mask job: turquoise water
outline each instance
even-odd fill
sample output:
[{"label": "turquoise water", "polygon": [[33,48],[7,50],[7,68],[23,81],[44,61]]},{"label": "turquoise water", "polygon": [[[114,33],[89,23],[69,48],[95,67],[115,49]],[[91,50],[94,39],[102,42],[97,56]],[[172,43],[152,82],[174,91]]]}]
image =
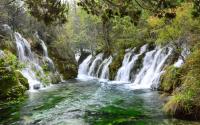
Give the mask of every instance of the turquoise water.
[{"label": "turquoise water", "polygon": [[61,84],[55,85],[47,89],[36,92],[31,93],[27,92],[27,99],[20,104],[16,105],[5,105],[1,104],[0,109],[0,124],[17,125],[84,125],[200,125],[200,122],[195,122],[189,121],[179,120],[166,116],[162,111],[163,101],[158,92],[149,90],[130,90],[123,87],[123,85],[101,83],[95,80],[82,81],[76,80],[71,80]]}]

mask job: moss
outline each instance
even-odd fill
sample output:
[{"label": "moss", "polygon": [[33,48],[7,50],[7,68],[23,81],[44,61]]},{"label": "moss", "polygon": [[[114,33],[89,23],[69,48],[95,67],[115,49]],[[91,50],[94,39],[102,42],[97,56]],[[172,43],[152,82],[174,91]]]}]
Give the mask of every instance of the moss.
[{"label": "moss", "polygon": [[109,69],[110,73],[110,77],[109,75],[110,79],[110,80],[114,80],[115,77],[118,69],[121,67],[125,52],[124,50],[120,50],[116,56],[115,56],[113,61],[109,67],[110,71]]},{"label": "moss", "polygon": [[65,62],[61,61],[57,61],[57,62],[59,65],[58,64],[58,68],[60,72],[61,74],[62,72],[64,79],[68,80],[66,79],[72,79],[77,77],[77,65],[72,63],[68,63],[68,61],[63,61]]},{"label": "moss", "polygon": [[10,71],[7,69],[1,69],[0,73],[1,77],[0,82],[1,86],[0,91],[0,97],[1,101],[7,101],[16,100],[22,97],[23,97],[23,96],[25,92],[28,88],[28,80],[24,78],[24,77],[20,75],[20,76],[15,73],[15,71],[11,70]]},{"label": "moss", "polygon": [[7,51],[5,51],[5,56],[1,58],[0,59],[0,87],[1,85],[0,92],[0,100],[3,101],[10,101],[17,100],[21,98],[23,98],[25,92],[29,87],[28,80],[25,78],[23,76],[19,71],[20,67],[21,67],[15,56],[11,53]]},{"label": "moss", "polygon": [[15,72],[15,75],[18,79],[21,84],[27,89],[29,89],[29,85],[28,81],[21,73],[21,71],[20,73],[17,69]]},{"label": "moss", "polygon": [[165,92],[172,93],[179,85],[180,87],[181,81],[180,76],[181,78],[180,69],[181,68],[177,68],[173,66],[168,66],[170,67],[167,67],[165,72],[161,77],[161,83],[159,89],[160,90]]},{"label": "moss", "polygon": [[167,103],[164,107],[164,111],[176,117],[181,118],[200,119],[200,111],[199,113],[200,107],[200,96],[199,98],[200,90],[200,59],[199,61],[200,55],[200,49],[196,49],[191,55],[186,61],[186,62],[180,70],[181,70],[181,75],[180,73],[181,79],[181,85],[177,90],[173,92],[173,96]]}]

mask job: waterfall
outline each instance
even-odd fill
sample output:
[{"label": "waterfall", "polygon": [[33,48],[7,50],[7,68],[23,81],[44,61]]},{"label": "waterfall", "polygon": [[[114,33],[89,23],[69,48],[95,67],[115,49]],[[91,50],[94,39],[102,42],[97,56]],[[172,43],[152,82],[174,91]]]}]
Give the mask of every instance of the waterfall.
[{"label": "waterfall", "polygon": [[[129,88],[136,89],[148,89],[152,87],[157,88],[159,84],[160,80],[160,76],[164,73],[164,66],[166,66],[167,62],[167,60],[172,53],[173,49],[167,46],[162,48],[158,47],[157,47],[153,50],[148,50],[148,45],[145,45],[141,47],[139,52],[137,53],[136,54],[135,49],[130,49],[126,50],[126,54],[124,56],[123,63],[122,61],[122,66],[118,69],[117,74],[114,81],[108,82],[114,84],[119,82],[123,84],[127,87]],[[112,56],[111,56],[107,58],[103,59],[103,54],[101,53],[96,56],[92,58],[92,55],[88,56],[79,67],[79,76],[84,73],[84,79],[86,76],[90,76],[106,80],[106,81],[109,80],[109,65],[111,65],[113,58]],[[137,66],[135,62],[140,61],[140,57],[142,57],[142,61],[141,68],[136,70],[138,71],[133,73],[132,72],[134,66]],[[130,83],[128,84],[124,84],[125,83]]]},{"label": "waterfall", "polygon": [[[44,82],[46,83],[47,84],[51,84],[46,82],[51,81],[51,80],[50,76],[45,75],[45,74],[41,65],[39,59],[36,54],[33,53],[31,49],[31,46],[28,41],[24,38],[19,33],[15,32],[14,34],[15,38],[15,40],[17,48],[17,52],[19,60],[20,61],[24,64],[25,64],[25,68],[23,68],[21,72],[25,78],[26,77],[28,79],[30,91],[32,91],[36,89],[39,89],[45,87],[45,85],[43,84],[42,83],[43,80],[49,80]],[[48,63],[48,67],[56,74],[57,73],[58,75],[58,72],[55,72],[55,69],[53,61],[49,58],[48,54],[48,50],[46,45],[45,45],[44,41],[40,39],[38,35],[36,33],[36,36],[39,40],[41,46],[43,50],[43,55],[42,59],[44,60],[44,64],[46,62]]]},{"label": "waterfall", "polygon": [[104,64],[100,78],[101,79],[109,79],[109,66],[112,62],[112,58],[113,59],[111,55],[109,58],[104,60],[105,63]]},{"label": "waterfall", "polygon": [[145,45],[141,47],[140,52],[141,53],[133,55],[131,60],[130,60],[132,53],[132,51],[127,53],[128,54],[125,54],[123,62],[122,67],[118,70],[117,75],[115,79],[117,81],[130,82],[130,73],[133,67],[139,56],[143,54],[146,50],[148,45]]},{"label": "waterfall", "polygon": [[115,79],[116,81],[120,81],[122,79],[124,71],[126,70],[126,66],[128,65],[130,59],[133,52],[133,50],[129,51],[125,54],[122,65],[119,70],[118,69],[117,75]]},{"label": "waterfall", "polygon": [[55,67],[53,61],[52,60],[48,55],[48,50],[46,45],[42,39],[41,40],[37,32],[35,34],[39,41],[41,46],[42,46],[43,52],[43,54],[44,58],[43,56],[44,61],[47,61],[49,68],[53,71],[55,71]]},{"label": "waterfall", "polygon": [[78,78],[79,77],[82,75],[87,75],[88,74],[89,66],[92,60],[92,55],[90,55],[79,65],[78,76],[79,74]]},{"label": "waterfall", "polygon": [[94,76],[95,78],[96,74],[96,70],[95,70],[98,66],[98,64],[102,61],[103,55],[103,53],[99,53],[96,57],[94,61],[92,63],[89,69],[88,75],[90,76]]},{"label": "waterfall", "polygon": [[181,67],[184,63],[184,59],[186,59],[186,58],[190,53],[190,51],[187,45],[188,44],[182,44],[181,49],[182,47],[181,57],[180,55],[177,62],[175,62],[174,66],[177,67]]},{"label": "waterfall", "polygon": [[94,59],[92,55],[89,55],[79,66],[78,74],[78,78],[85,79],[83,78],[88,78],[89,76],[89,78],[93,77],[94,79],[94,77],[102,79],[107,79],[108,81],[109,77],[109,65],[112,63],[113,57],[111,56],[103,60],[103,55],[105,54],[101,53],[97,55],[96,55]]},{"label": "waterfall", "polygon": [[[131,87],[136,89],[137,88],[150,88],[154,83],[155,85],[159,83],[159,79],[161,75],[163,72],[162,70],[168,57],[171,55],[172,51],[172,49],[170,48],[164,48],[160,49],[160,48],[146,53],[143,63],[143,67],[137,75],[136,78],[131,86]],[[166,51],[168,51],[167,53],[166,55]]]},{"label": "waterfall", "polygon": [[[39,64],[38,59],[34,57],[34,55],[31,50],[31,47],[27,40],[21,36],[22,35],[16,32],[17,33],[14,33],[15,38],[17,47],[17,51],[19,60],[20,61],[25,64],[26,64],[25,68],[21,71],[24,77],[26,77],[28,79],[30,90],[31,91],[35,89],[39,89],[39,88],[43,87],[43,86],[40,81],[37,77],[37,75],[39,75],[42,77],[45,77],[44,73],[40,65]],[[36,73],[37,71],[37,74]]]}]

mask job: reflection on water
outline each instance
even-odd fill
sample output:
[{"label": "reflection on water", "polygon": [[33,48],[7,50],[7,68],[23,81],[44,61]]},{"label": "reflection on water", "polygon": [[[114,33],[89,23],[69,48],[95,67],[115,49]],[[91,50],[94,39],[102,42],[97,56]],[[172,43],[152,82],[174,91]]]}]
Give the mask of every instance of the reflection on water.
[{"label": "reflection on water", "polygon": [[5,106],[2,105],[0,108],[0,124],[11,124],[52,125],[91,125],[89,124],[96,125],[199,125],[200,123],[196,122],[179,120],[168,117],[162,112],[162,106],[163,102],[157,92],[153,92],[149,90],[131,90],[125,89],[122,84],[102,84],[95,80],[85,81],[72,80],[60,85],[56,85],[51,88],[32,93],[28,93],[28,98],[22,104]]}]

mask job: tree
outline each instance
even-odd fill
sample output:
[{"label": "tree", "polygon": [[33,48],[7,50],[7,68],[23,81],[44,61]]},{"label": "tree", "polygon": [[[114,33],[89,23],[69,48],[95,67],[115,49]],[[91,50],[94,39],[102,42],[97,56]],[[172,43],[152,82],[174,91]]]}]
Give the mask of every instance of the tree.
[{"label": "tree", "polygon": [[27,5],[31,15],[35,17],[40,21],[45,21],[43,22],[47,25],[54,23],[57,23],[62,24],[66,22],[67,22],[67,16],[68,10],[69,8],[67,3],[62,1],[63,0],[27,0],[25,1]]},{"label": "tree", "polygon": [[[82,0],[77,4],[80,6],[89,14],[95,15],[101,18],[102,22],[102,27],[104,36],[104,40],[107,47],[108,48],[110,48],[111,39],[110,37],[110,33],[112,26],[112,21],[116,16],[122,18],[127,16],[130,17],[131,20],[130,21],[135,25],[137,25],[140,18],[143,10],[148,10],[154,14],[156,16],[163,17],[174,18],[176,15],[174,11],[173,10],[180,2],[181,1],[167,0],[150,0],[148,1],[140,0],[94,0]],[[170,11],[167,9],[171,9]]]}]

